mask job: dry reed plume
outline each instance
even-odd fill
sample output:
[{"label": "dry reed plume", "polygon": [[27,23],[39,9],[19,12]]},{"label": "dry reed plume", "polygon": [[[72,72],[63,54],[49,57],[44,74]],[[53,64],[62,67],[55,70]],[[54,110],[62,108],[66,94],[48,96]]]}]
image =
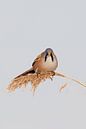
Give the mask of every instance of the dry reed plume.
[{"label": "dry reed plume", "polygon": [[[84,87],[86,87],[86,84],[83,83],[79,81],[72,78],[66,76],[60,73],[55,73],[57,72],[53,73],[55,72],[49,72],[45,73],[41,73],[39,74],[33,73],[35,74],[31,73],[33,74],[28,74],[24,76],[21,76],[17,78],[14,78],[10,84],[7,89],[10,91],[13,91],[18,88],[24,87],[30,82],[31,83],[33,92],[35,92],[36,89],[41,82],[47,79],[52,79],[53,76],[59,76],[64,78],[67,79],[71,80],[79,84]],[[60,91],[64,88],[65,88],[67,84],[65,84],[65,85],[61,87]]]}]

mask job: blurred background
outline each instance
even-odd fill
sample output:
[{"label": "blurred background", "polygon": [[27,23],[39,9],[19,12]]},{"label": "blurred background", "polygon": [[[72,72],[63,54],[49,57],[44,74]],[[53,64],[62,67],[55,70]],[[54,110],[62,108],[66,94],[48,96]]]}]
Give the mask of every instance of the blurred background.
[{"label": "blurred background", "polygon": [[[59,62],[59,66],[56,70],[65,74],[80,80],[86,82],[86,38],[86,0],[70,0],[72,1],[64,0],[59,0],[61,1],[53,0],[12,0],[1,0],[0,3],[0,128],[3,129],[78,129],[86,129],[86,89],[75,83],[56,76],[53,80],[54,81],[48,80],[39,85],[34,97],[31,91],[31,85],[28,83],[27,88],[17,89],[15,92],[9,93],[6,89],[9,84],[14,77],[21,73],[30,68],[33,61],[37,55],[38,55],[48,47],[52,48],[57,56]],[[59,90],[61,86],[66,83],[69,85],[60,93]]]}]

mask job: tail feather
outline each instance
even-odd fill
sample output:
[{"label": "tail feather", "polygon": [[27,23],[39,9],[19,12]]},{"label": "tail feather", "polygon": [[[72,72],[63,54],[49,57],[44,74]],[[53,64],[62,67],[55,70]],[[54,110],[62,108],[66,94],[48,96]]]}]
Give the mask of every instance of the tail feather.
[{"label": "tail feather", "polygon": [[20,77],[23,76],[24,76],[31,73],[35,73],[35,70],[34,72],[33,68],[30,69],[21,74],[16,77],[15,78],[15,79]]}]

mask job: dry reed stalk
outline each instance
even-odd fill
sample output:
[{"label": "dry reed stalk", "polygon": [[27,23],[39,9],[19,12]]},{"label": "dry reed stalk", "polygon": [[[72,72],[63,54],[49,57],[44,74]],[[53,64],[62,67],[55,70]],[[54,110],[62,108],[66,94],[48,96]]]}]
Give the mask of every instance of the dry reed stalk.
[{"label": "dry reed stalk", "polygon": [[86,84],[85,84],[82,82],[78,80],[65,75],[60,73],[55,73],[56,76],[59,76],[64,78],[75,82],[79,84],[84,87],[86,87]]},{"label": "dry reed stalk", "polygon": [[[35,92],[35,91],[38,86],[42,81],[50,78],[51,80],[53,76],[59,76],[64,78],[67,79],[71,80],[79,84],[84,87],[86,87],[86,84],[84,84],[81,82],[75,79],[65,76],[64,74],[51,72],[45,72],[47,73],[42,73],[38,74],[34,73],[35,74],[31,73],[33,74],[28,74],[24,76],[21,76],[17,78],[14,78],[10,84],[7,89],[10,91],[13,91],[18,88],[25,87],[27,84],[28,83],[30,82],[31,83],[33,92]],[[66,84],[60,88],[60,91],[67,86],[66,85]]]},{"label": "dry reed stalk", "polygon": [[59,90],[61,93],[63,89],[67,87],[68,84],[66,83],[64,84],[63,84]]}]

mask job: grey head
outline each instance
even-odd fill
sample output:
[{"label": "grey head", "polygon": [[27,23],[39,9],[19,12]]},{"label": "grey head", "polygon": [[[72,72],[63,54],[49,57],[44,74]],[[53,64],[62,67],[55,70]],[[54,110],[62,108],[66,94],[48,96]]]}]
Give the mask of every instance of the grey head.
[{"label": "grey head", "polygon": [[54,51],[50,48],[48,48],[44,51],[47,53],[52,53]]}]

